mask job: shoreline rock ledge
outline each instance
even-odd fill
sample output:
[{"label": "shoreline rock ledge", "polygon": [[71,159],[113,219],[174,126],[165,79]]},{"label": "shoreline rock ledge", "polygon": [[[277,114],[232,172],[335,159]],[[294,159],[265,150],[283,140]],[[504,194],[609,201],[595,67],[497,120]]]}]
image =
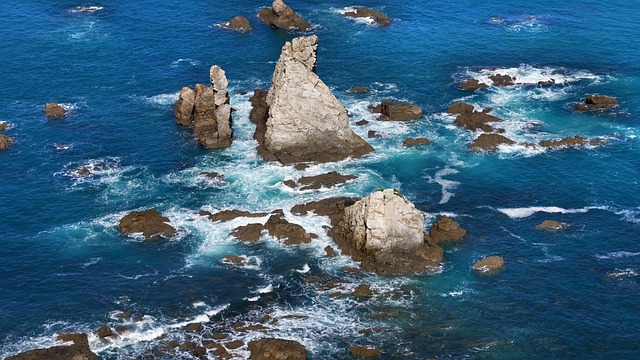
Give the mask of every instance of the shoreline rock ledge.
[{"label": "shoreline rock ledge", "polygon": [[[347,110],[315,72],[317,57],[318,36],[313,36],[295,38],[284,45],[272,77],[272,84],[266,96],[266,106],[268,113],[265,126],[257,125],[258,152],[265,160],[278,161],[284,164],[293,164],[303,162],[334,162],[350,157],[360,157],[372,151],[372,146],[354,133],[350,126]],[[258,134],[261,127],[266,129],[263,134]]]},{"label": "shoreline rock ledge", "polygon": [[345,208],[343,221],[331,230],[331,235],[344,253],[350,255],[356,260],[361,260],[361,264],[364,270],[373,272],[379,275],[407,275],[436,270],[443,259],[443,249],[434,243],[424,230],[424,218],[421,212],[410,202],[395,190],[390,189],[376,191],[357,201],[351,206]]},{"label": "shoreline rock ledge", "polygon": [[56,339],[57,341],[66,342],[71,342],[74,344],[68,345],[58,345],[47,348],[29,350],[6,358],[6,360],[34,360],[38,359],[57,360],[97,360],[98,356],[92,352],[89,346],[87,334],[81,333],[77,333],[73,334],[59,334]]},{"label": "shoreline rock ledge", "polygon": [[198,142],[206,148],[211,149],[225,148],[230,146],[232,142],[231,113],[230,98],[227,87],[228,83],[225,73],[219,66],[215,65],[210,68],[210,87],[197,83],[194,90],[188,87],[183,87],[174,106],[174,113],[178,124],[185,126],[192,126]]}]

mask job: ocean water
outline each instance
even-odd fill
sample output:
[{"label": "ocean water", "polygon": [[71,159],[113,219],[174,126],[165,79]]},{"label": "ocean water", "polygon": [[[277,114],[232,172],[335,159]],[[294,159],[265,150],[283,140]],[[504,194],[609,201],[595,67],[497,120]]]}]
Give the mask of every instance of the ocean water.
[{"label": "ocean water", "polygon": [[[640,142],[640,49],[640,3],[631,0],[593,1],[505,1],[491,4],[471,1],[360,2],[291,0],[287,3],[315,26],[307,33],[319,35],[318,74],[350,111],[353,129],[364,138],[368,130],[377,130],[383,137],[369,140],[376,152],[365,158],[315,166],[303,171],[263,161],[256,155],[248,100],[254,88],[267,88],[282,45],[301,33],[271,29],[257,20],[256,13],[270,2],[169,1],[164,0],[81,2],[75,1],[12,0],[0,2],[0,120],[12,125],[4,133],[17,139],[13,147],[0,153],[0,249],[0,358],[28,349],[53,345],[57,332],[92,332],[102,326],[126,326],[128,331],[109,343],[90,336],[91,349],[104,359],[157,358],[193,358],[188,352],[155,353],[159,346],[171,340],[202,342],[202,336],[186,332],[183,325],[202,320],[210,331],[239,322],[254,323],[266,313],[281,320],[267,332],[234,332],[229,339],[251,340],[267,336],[295,339],[306,346],[310,359],[348,359],[351,344],[381,348],[384,358],[493,359],[636,359],[640,357]],[[326,258],[323,248],[332,242],[323,228],[328,218],[290,215],[292,205],[333,196],[363,196],[380,188],[397,188],[423,212],[429,224],[441,214],[448,214],[469,231],[464,241],[445,245],[445,263],[437,274],[392,278],[346,273],[340,268],[357,265],[349,257]],[[188,130],[177,127],[171,109],[181,87],[206,82],[210,65],[221,65],[229,78],[235,142],[229,149],[208,152],[199,147]],[[489,107],[502,119],[507,136],[522,143],[576,135],[605,140],[604,146],[549,150],[507,145],[495,153],[472,154],[466,146],[478,135],[456,128],[446,108],[461,99],[479,108]],[[215,211],[234,208],[252,211],[284,209],[288,219],[319,235],[311,244],[290,248],[266,236],[255,246],[242,245],[227,234],[236,227],[256,220],[243,218],[216,224],[197,215],[200,209]],[[170,241],[152,245],[117,233],[118,220],[128,212],[156,206],[180,233]],[[425,109],[423,119],[405,123],[378,123],[365,107],[386,99],[416,102]],[[332,170],[360,177],[340,188],[301,192],[289,190],[280,181]],[[344,293],[364,282],[381,294],[404,289],[399,293],[358,301],[348,297],[334,299],[302,279],[306,276],[330,276]],[[465,93],[456,84],[470,76],[481,78],[493,73],[513,74],[525,84]],[[344,18],[340,13],[349,5],[372,6],[395,19],[386,29]],[[572,106],[588,94],[606,94],[620,99],[617,110],[595,114],[572,112]],[[478,276],[469,269],[474,262],[490,254],[505,257],[507,268],[495,276]],[[241,35],[214,25],[238,15],[247,16],[255,31]],[[48,120],[42,115],[45,102],[62,102],[71,112],[61,120]],[[567,230],[541,233],[534,226],[547,218],[566,222]],[[434,144],[424,148],[403,148],[403,138],[427,136]],[[239,268],[221,261],[227,254],[245,255],[251,265]],[[197,175],[202,171],[221,171],[228,183],[212,183]],[[95,174],[82,178],[73,172],[79,166],[99,166]],[[536,83],[553,76],[564,83],[542,88]],[[368,94],[351,94],[345,90],[359,85],[372,88]],[[132,311],[139,321],[117,319],[117,311]],[[88,14],[76,11],[77,6],[99,6],[103,9]],[[369,314],[396,311],[397,317],[370,319]],[[360,334],[363,328],[389,328],[384,333]],[[249,356],[246,347],[230,351],[241,358]],[[361,128],[354,124],[362,118],[372,121]]]}]

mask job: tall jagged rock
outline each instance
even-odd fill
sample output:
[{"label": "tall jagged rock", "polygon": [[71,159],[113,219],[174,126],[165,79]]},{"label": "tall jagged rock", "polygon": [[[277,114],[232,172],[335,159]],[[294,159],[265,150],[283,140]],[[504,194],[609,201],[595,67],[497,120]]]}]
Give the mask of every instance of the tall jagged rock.
[{"label": "tall jagged rock", "polygon": [[181,91],[179,97],[175,104],[174,109],[176,120],[181,126],[192,126],[198,142],[208,149],[224,148],[230,146],[232,142],[231,115],[230,97],[227,89],[228,83],[224,71],[219,66],[215,65],[210,68],[210,87],[198,83],[195,87],[195,91],[185,86]]},{"label": "tall jagged rock", "polygon": [[268,109],[267,127],[264,135],[259,141],[259,151],[266,160],[277,160],[285,164],[304,162],[328,162],[337,161],[350,157],[359,157],[373,151],[372,147],[352,131],[346,109],[322,81],[315,72],[318,41],[317,35],[306,37],[298,37],[285,44],[274,71],[271,87],[266,98]]},{"label": "tall jagged rock", "polygon": [[281,0],[274,0],[272,4],[272,8],[264,8],[259,12],[258,17],[267,24],[275,28],[282,29],[293,29],[303,31],[305,31],[310,28],[310,24],[306,21]]},{"label": "tall jagged rock", "polygon": [[424,216],[414,205],[393,189],[378,190],[345,208],[343,221],[331,230],[331,234],[340,247],[343,253],[350,255],[356,260],[361,260],[363,269],[382,275],[404,275],[434,270],[442,260],[443,249],[438,247],[424,231]]}]

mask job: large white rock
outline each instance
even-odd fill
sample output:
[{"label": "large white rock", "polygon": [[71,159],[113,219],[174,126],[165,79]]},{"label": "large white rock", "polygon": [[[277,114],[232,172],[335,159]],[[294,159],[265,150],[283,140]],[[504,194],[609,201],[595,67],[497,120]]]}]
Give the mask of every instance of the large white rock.
[{"label": "large white rock", "polygon": [[353,232],[353,239],[355,247],[361,251],[370,252],[392,250],[407,251],[423,246],[425,237],[424,224],[424,218],[421,212],[411,203],[391,188],[374,192],[358,201],[353,205],[345,209],[345,220]]},{"label": "large white rock", "polygon": [[317,35],[306,37],[298,37],[284,45],[272,78],[272,84],[266,99],[269,110],[266,133],[263,142],[264,148],[283,163],[292,163],[306,161],[328,162],[341,160],[350,156],[359,157],[374,150],[371,146],[352,131],[346,109],[317,75],[315,71],[318,40]]}]

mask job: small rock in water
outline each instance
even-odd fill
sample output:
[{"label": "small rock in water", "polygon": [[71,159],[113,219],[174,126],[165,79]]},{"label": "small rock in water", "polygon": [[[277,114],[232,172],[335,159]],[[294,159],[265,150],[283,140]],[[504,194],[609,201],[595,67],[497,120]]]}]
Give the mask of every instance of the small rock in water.
[{"label": "small rock in water", "polygon": [[244,257],[242,257],[234,255],[228,255],[223,258],[223,261],[237,266],[244,266],[249,264],[248,260]]},{"label": "small rock in water", "polygon": [[618,106],[618,102],[615,98],[607,96],[591,95],[586,97],[583,103],[576,105],[575,110],[578,111],[595,111],[606,110],[614,108]]},{"label": "small rock in water", "polygon": [[258,17],[266,24],[278,29],[293,29],[303,31],[305,31],[310,28],[310,24],[301,17],[293,10],[281,0],[274,0],[272,4],[272,8],[264,8],[259,12]]},{"label": "small rock in water", "polygon": [[468,79],[461,84],[461,89],[467,91],[475,91],[473,90],[488,88],[489,86],[483,83],[476,79]]},{"label": "small rock in water", "polygon": [[360,346],[352,346],[349,348],[349,352],[354,356],[361,358],[368,358],[381,357],[381,352],[379,349],[373,348],[368,348]]},{"label": "small rock in water", "polygon": [[114,334],[111,328],[104,326],[93,332],[98,337],[102,339],[103,338],[109,337],[113,335],[115,335]]},{"label": "small rock in water", "polygon": [[91,351],[89,346],[87,334],[81,333],[74,334],[59,334],[56,339],[57,341],[70,342],[74,343],[71,345],[59,345],[48,348],[29,350],[12,356],[8,356],[5,360],[70,360],[68,359],[77,360],[98,360],[98,356]]},{"label": "small rock in water", "polygon": [[377,131],[373,130],[369,130],[367,136],[369,138],[379,138],[380,136]]},{"label": "small rock in water", "polygon": [[229,29],[241,32],[245,32],[253,30],[252,26],[246,18],[242,16],[237,16],[226,22],[220,23],[219,26]]},{"label": "small rock in water", "polygon": [[265,339],[256,340],[249,342],[248,349],[251,355],[250,355],[249,359],[256,360],[307,360],[306,348],[301,344],[295,341],[275,338],[263,338]]},{"label": "small rock in water", "polygon": [[371,90],[367,87],[355,87],[347,90],[347,92],[352,93],[364,93],[369,91]]},{"label": "small rock in water", "polygon": [[15,139],[12,138],[4,135],[2,134],[0,134],[0,150],[3,150],[8,148],[14,143]]},{"label": "small rock in water", "polygon": [[403,146],[408,147],[412,147],[422,145],[430,145],[431,141],[427,138],[406,138],[403,142]]},{"label": "small rock in water", "polygon": [[45,113],[46,117],[51,118],[60,118],[66,115],[67,111],[63,106],[58,103],[47,103],[45,107]]},{"label": "small rock in water", "polygon": [[563,139],[559,140],[555,139],[556,140],[545,140],[540,142],[539,145],[542,147],[570,147],[583,146],[587,144],[586,139],[579,135],[572,137],[567,137]]},{"label": "small rock in water", "polygon": [[516,78],[505,74],[506,75],[498,74],[494,74],[489,77],[492,81],[494,86],[510,86],[514,85],[514,80],[515,82]]},{"label": "small rock in water", "polygon": [[369,297],[374,295],[374,292],[365,284],[360,284],[352,293],[351,295],[355,297]]},{"label": "small rock in water", "polygon": [[475,152],[486,151],[493,151],[497,150],[498,146],[502,144],[509,145],[515,144],[515,141],[501,135],[497,134],[482,134],[468,146]]},{"label": "small rock in water", "polygon": [[356,122],[355,124],[359,126],[363,126],[368,124],[370,122],[364,119],[361,120]]},{"label": "small rock in water", "polygon": [[467,234],[466,230],[460,227],[455,221],[444,215],[443,214],[430,228],[430,236],[432,240],[436,243],[451,241],[456,241],[461,239]]},{"label": "small rock in water", "polygon": [[258,223],[253,223],[242,226],[239,226],[229,234],[237,238],[241,241],[247,243],[252,243],[258,241],[261,237],[262,231],[266,230],[263,225]]},{"label": "small rock in water", "polygon": [[488,274],[494,273],[502,269],[505,265],[505,261],[499,256],[492,256],[483,259],[475,263],[472,267],[472,269],[479,272],[479,273]]},{"label": "small rock in water", "polygon": [[378,119],[382,121],[405,121],[419,119],[422,117],[422,109],[418,104],[398,103],[388,101],[384,101],[378,105],[376,105],[371,108],[374,113],[379,111],[381,115]]},{"label": "small rock in water", "polygon": [[158,210],[154,208],[140,212],[133,211],[121,219],[119,223],[119,229],[121,233],[126,234],[142,233],[146,241],[158,240],[160,238],[166,238],[174,236],[177,230],[167,223],[171,221],[166,217],[162,216]]},{"label": "small rock in water", "polygon": [[328,257],[334,257],[336,256],[336,252],[335,251],[331,246],[327,245],[324,249]]},{"label": "small rock in water", "polygon": [[566,227],[566,224],[557,221],[551,220],[544,220],[544,221],[536,226],[537,229],[544,230],[549,230],[551,231],[560,230]]},{"label": "small rock in water", "polygon": [[375,25],[382,26],[388,26],[392,21],[392,19],[385,15],[375,10],[367,8],[361,7],[352,7],[351,9],[343,14],[347,17],[356,18],[368,18],[372,20]]}]

